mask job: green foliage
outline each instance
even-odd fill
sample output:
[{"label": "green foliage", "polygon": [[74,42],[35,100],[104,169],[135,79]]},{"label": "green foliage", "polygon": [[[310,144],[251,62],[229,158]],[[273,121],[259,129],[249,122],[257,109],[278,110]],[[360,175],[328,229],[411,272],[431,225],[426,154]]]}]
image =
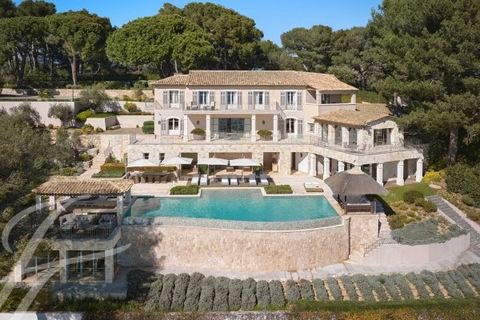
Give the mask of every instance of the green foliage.
[{"label": "green foliage", "polygon": [[430,291],[434,294],[435,298],[444,298],[444,296],[439,286],[439,284],[438,280],[432,272],[428,271],[422,271],[420,274],[421,279],[427,284],[430,289]]},{"label": "green foliage", "polygon": [[256,282],[252,278],[248,278],[248,279],[242,281],[241,307],[242,310],[253,310],[255,307],[257,302],[256,301]]},{"label": "green foliage", "polygon": [[341,275],[340,279],[351,301],[358,301],[358,294],[357,294],[355,286],[350,276],[344,276],[346,275],[342,276]]},{"label": "green foliage", "polygon": [[163,284],[158,303],[157,307],[161,310],[170,310],[171,305],[172,301],[173,290],[175,283],[176,279],[176,275],[174,274],[168,274],[163,277]]},{"label": "green foliage", "polygon": [[299,287],[296,281],[292,280],[287,280],[286,284],[285,285],[285,292],[286,300],[290,303],[296,302],[297,301],[301,299],[301,296]]},{"label": "green foliage", "polygon": [[465,231],[456,225],[449,225],[446,231],[440,232],[439,229],[439,221],[435,219],[429,219],[418,222],[410,223],[400,228],[392,229],[392,237],[399,243],[410,245],[416,245],[434,243],[442,243],[455,237],[465,234]]},{"label": "green foliage", "polygon": [[446,173],[442,170],[443,171],[427,171],[424,176],[422,180],[422,182],[429,184],[433,182],[441,182],[445,174]]},{"label": "green foliage", "polygon": [[313,280],[313,284],[315,291],[317,300],[324,301],[328,301],[328,293],[325,287],[323,280],[319,279],[315,279]]},{"label": "green foliage", "polygon": [[211,276],[204,278],[201,283],[201,292],[198,304],[198,310],[201,311],[205,312],[212,311],[213,307],[213,301],[215,293],[214,286],[215,278]]},{"label": "green foliage", "polygon": [[[228,299],[229,310],[236,311],[240,309],[242,301],[241,297],[242,293],[242,289],[243,285],[241,280],[237,279],[231,279],[228,284],[229,288],[229,292]],[[283,294],[282,292],[282,296],[283,298]]]},{"label": "green foliage", "polygon": [[[365,301],[375,301],[375,297],[373,294],[373,289],[370,285],[366,276],[361,274],[357,274],[352,276],[352,280],[357,286],[362,296]],[[327,300],[325,299],[320,299],[323,300]]]},{"label": "green foliage", "polygon": [[159,304],[160,304],[160,298],[163,287],[163,275],[159,274],[161,275],[158,275],[156,280],[152,283],[151,283],[148,294],[146,303],[145,304],[145,310],[149,311],[157,309]]},{"label": "green foliage", "polygon": [[426,285],[422,278],[417,274],[411,272],[405,275],[406,278],[410,283],[414,285],[420,299],[429,299],[430,295],[427,289],[426,290]]},{"label": "green foliage", "polygon": [[142,132],[146,134],[153,134],[154,132],[154,121],[145,121],[143,124],[142,128]]},{"label": "green foliage", "polygon": [[215,294],[213,302],[213,311],[228,311],[229,309],[228,299],[229,289],[229,279],[224,277],[220,277],[215,279],[214,284],[214,288]]},{"label": "green foliage", "polygon": [[92,175],[92,178],[120,178],[124,176],[125,174],[125,170],[123,169],[119,169],[117,170],[101,171]]},{"label": "green foliage", "polygon": [[77,169],[74,167],[62,167],[64,168],[60,168],[60,170],[58,172],[59,175],[64,176],[73,176],[77,174]]},{"label": "green foliage", "polygon": [[199,188],[197,185],[191,185],[189,186],[176,186],[170,189],[170,194],[173,195],[194,195],[198,194]]},{"label": "green foliage", "polygon": [[151,283],[154,281],[154,273],[148,272],[141,270],[135,270],[135,272],[129,272],[127,275],[127,299],[130,300],[146,301],[150,288]]},{"label": "green foliage", "polygon": [[94,110],[94,113],[100,113],[104,111],[106,105],[111,99],[107,94],[103,86],[99,85],[94,85],[94,86],[83,89],[80,93],[79,101],[90,108],[90,109]]},{"label": "green foliage", "polygon": [[284,294],[283,287],[281,282],[277,280],[270,281],[269,288],[269,289],[271,301],[271,305],[275,307],[283,307],[285,304],[285,299]]},{"label": "green foliage", "polygon": [[270,306],[271,302],[270,297],[270,293],[269,284],[266,280],[261,280],[257,282],[256,287],[256,293],[257,305],[259,309],[265,310]]},{"label": "green foliage", "polygon": [[205,130],[201,128],[197,128],[199,127],[195,128],[190,132],[190,133],[194,135],[204,136],[205,134]]},{"label": "green foliage", "polygon": [[48,117],[52,117],[60,120],[63,127],[67,127],[68,126],[72,123],[74,116],[73,110],[71,106],[67,104],[61,103],[57,103],[50,107],[48,111]]},{"label": "green foliage", "polygon": [[55,4],[45,1],[24,0],[18,5],[17,10],[17,15],[22,16],[28,16],[43,17],[51,15],[56,13],[56,9]]},{"label": "green foliage", "polygon": [[335,278],[331,277],[330,277],[325,280],[324,281],[324,282],[328,287],[330,293],[332,297],[336,300],[343,300],[343,297],[340,286],[339,286],[337,281]]},{"label": "green foliage", "polygon": [[124,109],[128,111],[129,112],[138,112],[139,110],[136,104],[132,102],[127,101],[124,105]]},{"label": "green foliage", "polygon": [[448,191],[458,193],[465,196],[469,196],[474,202],[476,207],[480,207],[480,167],[472,167],[465,164],[460,163],[450,167],[446,169],[446,182]]},{"label": "green foliage", "polygon": [[77,114],[75,118],[77,122],[84,123],[88,118],[93,116],[94,112],[92,109],[89,109],[82,111]]},{"label": "green foliage", "polygon": [[463,296],[461,292],[453,281],[450,277],[448,273],[447,273],[443,271],[436,273],[435,275],[438,280],[447,291],[449,296],[453,298],[463,298]]},{"label": "green foliage", "polygon": [[470,206],[475,206],[475,201],[470,196],[466,195],[462,197],[462,202],[467,205]]},{"label": "green foliage", "polygon": [[201,286],[202,280],[205,278],[203,274],[197,273],[193,273],[190,278],[190,281],[188,285],[185,302],[184,305],[184,310],[187,311],[197,311],[200,297],[202,289]]},{"label": "green foliage", "polygon": [[418,199],[423,199],[424,197],[423,193],[419,191],[413,190],[412,191],[408,191],[403,194],[403,201],[407,202],[405,203],[413,204]]},{"label": "green foliage", "polygon": [[298,284],[299,284],[300,293],[301,295],[301,299],[311,301],[315,300],[315,297],[312,286],[312,282],[304,279],[301,279]]},{"label": "green foliage", "polygon": [[265,139],[270,139],[273,133],[271,132],[273,131],[263,129],[262,130],[258,130],[257,133],[261,138],[267,140]]},{"label": "green foliage", "polygon": [[431,188],[425,183],[412,183],[414,184],[409,184],[402,186],[398,186],[392,187],[388,189],[388,194],[384,198],[387,203],[391,205],[393,203],[404,200],[404,193],[410,191],[414,191],[421,192],[425,196],[429,196],[435,194],[435,190]]},{"label": "green foliage", "polygon": [[178,275],[175,281],[173,294],[171,306],[171,310],[177,311],[181,311],[183,310],[184,302],[186,298],[186,293],[190,279],[190,275],[183,273]]},{"label": "green foliage", "polygon": [[266,193],[269,194],[292,194],[293,192],[290,185],[269,185],[264,187]]}]

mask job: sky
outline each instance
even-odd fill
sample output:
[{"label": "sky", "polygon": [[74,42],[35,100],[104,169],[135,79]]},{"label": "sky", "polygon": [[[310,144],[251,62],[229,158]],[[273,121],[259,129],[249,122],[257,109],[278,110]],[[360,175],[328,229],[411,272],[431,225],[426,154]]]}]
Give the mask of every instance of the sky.
[{"label": "sky", "polygon": [[[232,9],[255,20],[258,28],[264,32],[264,39],[273,41],[280,45],[280,35],[296,27],[304,27],[308,28],[313,25],[320,24],[329,26],[336,30],[366,25],[371,16],[372,9],[377,9],[382,0],[218,0],[220,1],[210,0],[210,2],[216,3]],[[58,12],[85,9],[98,15],[110,18],[112,25],[119,27],[126,23],[139,17],[155,15],[165,2],[169,2],[181,8],[192,1],[178,0],[163,1],[151,0],[46,0],[55,3]],[[16,4],[22,0],[15,0]]]}]

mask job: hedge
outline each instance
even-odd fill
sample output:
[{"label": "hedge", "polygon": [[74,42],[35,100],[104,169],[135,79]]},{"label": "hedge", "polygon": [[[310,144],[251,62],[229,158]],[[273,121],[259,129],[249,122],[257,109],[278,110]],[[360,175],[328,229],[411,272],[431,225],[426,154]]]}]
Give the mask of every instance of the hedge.
[{"label": "hedge", "polygon": [[413,285],[414,285],[417,291],[418,295],[421,299],[426,299],[430,298],[430,294],[426,288],[426,285],[422,278],[418,275],[412,272],[409,273],[405,275],[406,279]]},{"label": "hedge", "polygon": [[216,311],[228,311],[229,309],[228,297],[229,289],[229,279],[224,277],[219,277],[221,278],[216,278],[215,281],[214,285],[215,293],[213,304],[213,310]]},{"label": "hedge", "polygon": [[428,271],[422,271],[420,274],[421,279],[425,282],[430,289],[430,290],[434,295],[435,298],[444,298],[444,295],[440,289],[438,280],[432,272]]},{"label": "hedge", "polygon": [[177,277],[173,274],[168,274],[163,277],[163,287],[160,295],[158,307],[162,310],[170,310],[172,301],[172,296],[175,283]]},{"label": "hedge", "polygon": [[351,279],[357,286],[361,294],[361,295],[365,301],[375,301],[375,297],[373,294],[373,290],[368,282],[366,275],[358,274],[357,275],[353,275]]},{"label": "hedge", "polygon": [[147,297],[150,290],[150,287],[156,276],[153,273],[141,270],[134,272],[129,272],[127,275],[127,299],[129,300],[146,301]]},{"label": "hedge", "polygon": [[171,305],[171,309],[177,311],[182,311],[184,307],[184,303],[186,299],[186,294],[190,279],[190,275],[183,273],[179,274],[175,282],[172,301]]},{"label": "hedge", "polygon": [[411,204],[415,203],[415,200],[418,199],[423,199],[424,197],[423,193],[419,191],[413,190],[409,190],[411,191],[406,191],[403,195],[403,201],[407,203]]},{"label": "hedge", "polygon": [[451,271],[447,271],[447,275],[450,277],[460,290],[466,298],[467,297],[471,297],[475,296],[475,293],[469,285],[468,285],[466,280],[460,272],[455,270],[449,270]]},{"label": "hedge", "polygon": [[311,301],[315,300],[315,297],[311,281],[308,281],[304,279],[301,279],[299,282],[299,286],[301,297],[301,299],[309,301]]},{"label": "hedge", "polygon": [[196,311],[198,308],[198,302],[200,297],[201,291],[201,289],[200,284],[204,277],[204,275],[199,273],[193,273],[190,277],[190,281],[187,288],[186,299],[185,298],[184,309],[186,311]]},{"label": "hedge", "polygon": [[388,298],[387,292],[386,290],[380,277],[381,276],[373,276],[367,278],[368,283],[369,283],[379,299],[384,301],[389,299]]},{"label": "hedge", "polygon": [[320,301],[327,301],[329,300],[328,293],[325,287],[323,280],[319,279],[314,279],[313,282],[314,289],[316,294],[316,299]]},{"label": "hedge", "polygon": [[300,291],[298,285],[296,281],[292,280],[287,280],[285,290],[286,299],[289,303],[296,302],[301,299]]},{"label": "hedge", "polygon": [[243,285],[241,280],[237,279],[231,279],[228,284],[229,290],[228,301],[229,309],[235,311],[239,310],[241,308],[242,298],[242,287]]},{"label": "hedge", "polygon": [[170,189],[170,195],[194,195],[198,194],[199,191],[199,187],[196,185],[191,185],[189,186],[176,186]]},{"label": "hedge", "polygon": [[158,275],[157,279],[150,285],[150,289],[148,294],[147,299],[145,306],[145,310],[150,311],[157,309],[160,303],[160,298],[163,287],[163,275]]},{"label": "hedge", "polygon": [[453,298],[462,298],[463,296],[461,292],[447,273],[442,271],[443,272],[440,272],[436,273],[436,277],[438,280],[443,286],[447,291],[449,296]]},{"label": "hedge", "polygon": [[399,291],[394,281],[390,276],[386,275],[380,275],[379,278],[380,282],[383,283],[384,286],[388,294],[391,298],[393,300],[401,300],[401,296]]},{"label": "hedge", "polygon": [[341,291],[341,289],[336,279],[331,277],[330,277],[325,280],[325,284],[326,284],[329,290],[330,294],[334,299],[335,300],[343,300],[343,295]]},{"label": "hedge", "polygon": [[409,300],[414,298],[414,296],[409,285],[405,278],[405,276],[398,274],[392,274],[391,277],[399,290],[404,300]]},{"label": "hedge", "polygon": [[101,171],[104,172],[112,172],[125,171],[125,164],[121,163],[104,163],[104,164],[100,166]]},{"label": "hedge", "polygon": [[291,194],[293,193],[292,189],[290,185],[268,185],[270,186],[265,186],[264,189],[267,194]]},{"label": "hedge", "polygon": [[447,168],[446,173],[446,178],[447,190],[451,192],[458,193],[464,196],[469,196],[474,202],[475,206],[480,207],[480,166],[472,167],[466,164],[459,163]]},{"label": "hedge", "polygon": [[285,298],[282,284],[279,280],[274,280],[269,283],[269,288],[271,301],[271,305],[277,307],[283,307],[285,304]]},{"label": "hedge", "polygon": [[143,124],[142,128],[142,132],[146,134],[152,134],[154,133],[154,129],[155,125],[154,126],[154,121],[145,121]]},{"label": "hedge", "polygon": [[247,279],[242,281],[242,287],[241,308],[243,310],[253,310],[256,304],[256,283],[254,279],[250,278]]},{"label": "hedge", "polygon": [[358,294],[355,287],[354,283],[352,281],[350,276],[344,276],[346,275],[342,276],[341,275],[340,279],[351,301],[358,301]]},{"label": "hedge", "polygon": [[215,292],[214,286],[215,280],[215,278],[211,276],[208,277],[203,279],[201,283],[201,292],[198,304],[198,310],[201,311],[212,311],[213,307],[213,303]]},{"label": "hedge", "polygon": [[271,302],[270,295],[269,284],[266,280],[261,280],[257,282],[256,287],[256,291],[257,305],[259,309],[265,310],[270,306]]},{"label": "hedge", "polygon": [[478,293],[479,291],[480,293],[480,268],[476,265],[461,265],[457,270],[474,286]]}]

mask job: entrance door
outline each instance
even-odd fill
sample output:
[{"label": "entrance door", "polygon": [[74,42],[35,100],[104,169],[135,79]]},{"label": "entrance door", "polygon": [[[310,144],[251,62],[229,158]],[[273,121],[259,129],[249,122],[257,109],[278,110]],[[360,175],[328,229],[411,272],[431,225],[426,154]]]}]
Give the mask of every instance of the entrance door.
[{"label": "entrance door", "polygon": [[180,126],[179,119],[177,118],[169,118],[168,121],[168,134],[171,135],[180,135]]}]

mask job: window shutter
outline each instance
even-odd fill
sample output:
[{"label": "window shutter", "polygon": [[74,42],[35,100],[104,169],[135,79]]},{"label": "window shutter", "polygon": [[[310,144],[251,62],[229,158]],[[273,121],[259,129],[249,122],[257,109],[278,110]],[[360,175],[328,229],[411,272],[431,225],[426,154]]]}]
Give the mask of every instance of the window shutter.
[{"label": "window shutter", "polygon": [[179,94],[179,98],[180,106],[183,110],[184,107],[185,101],[185,95],[184,91],[180,91]]},{"label": "window shutter", "polygon": [[269,103],[269,93],[270,92],[266,91],[264,93],[264,104],[266,108],[267,109],[268,109]]},{"label": "window shutter", "polygon": [[167,107],[169,104],[169,91],[165,90],[163,92],[163,103],[164,107]]},{"label": "window shutter", "polygon": [[284,133],[285,121],[283,118],[279,118],[278,123],[278,129],[280,133],[280,135],[281,137]]},{"label": "window shutter", "polygon": [[193,98],[192,105],[198,105],[198,93],[199,93],[198,91],[194,91],[193,94]]},{"label": "window shutter", "polygon": [[248,94],[248,108],[249,110],[253,110],[254,105],[253,96],[253,92],[249,91]]},{"label": "window shutter", "polygon": [[302,119],[298,119],[297,122],[297,126],[298,130],[297,135],[303,135],[303,121]]},{"label": "window shutter", "polygon": [[243,92],[239,91],[237,93],[237,104],[240,108],[241,110],[242,102],[242,93]]},{"label": "window shutter", "polygon": [[286,92],[281,92],[281,98],[280,105],[283,107],[287,106],[286,105]]},{"label": "window shutter", "polygon": [[167,124],[166,119],[161,119],[161,127],[162,135],[166,133]]},{"label": "window shutter", "polygon": [[220,103],[221,107],[225,107],[226,103],[226,93],[227,92],[223,91],[221,93],[221,99]]},{"label": "window shutter", "polygon": [[180,119],[179,130],[180,128],[180,132],[183,136],[184,124],[184,120],[182,119]]},{"label": "window shutter", "polygon": [[297,110],[302,110],[302,93],[303,92],[299,91],[297,93]]},{"label": "window shutter", "polygon": [[215,102],[215,95],[214,91],[210,91],[210,102],[209,100],[210,105],[213,105]]}]

